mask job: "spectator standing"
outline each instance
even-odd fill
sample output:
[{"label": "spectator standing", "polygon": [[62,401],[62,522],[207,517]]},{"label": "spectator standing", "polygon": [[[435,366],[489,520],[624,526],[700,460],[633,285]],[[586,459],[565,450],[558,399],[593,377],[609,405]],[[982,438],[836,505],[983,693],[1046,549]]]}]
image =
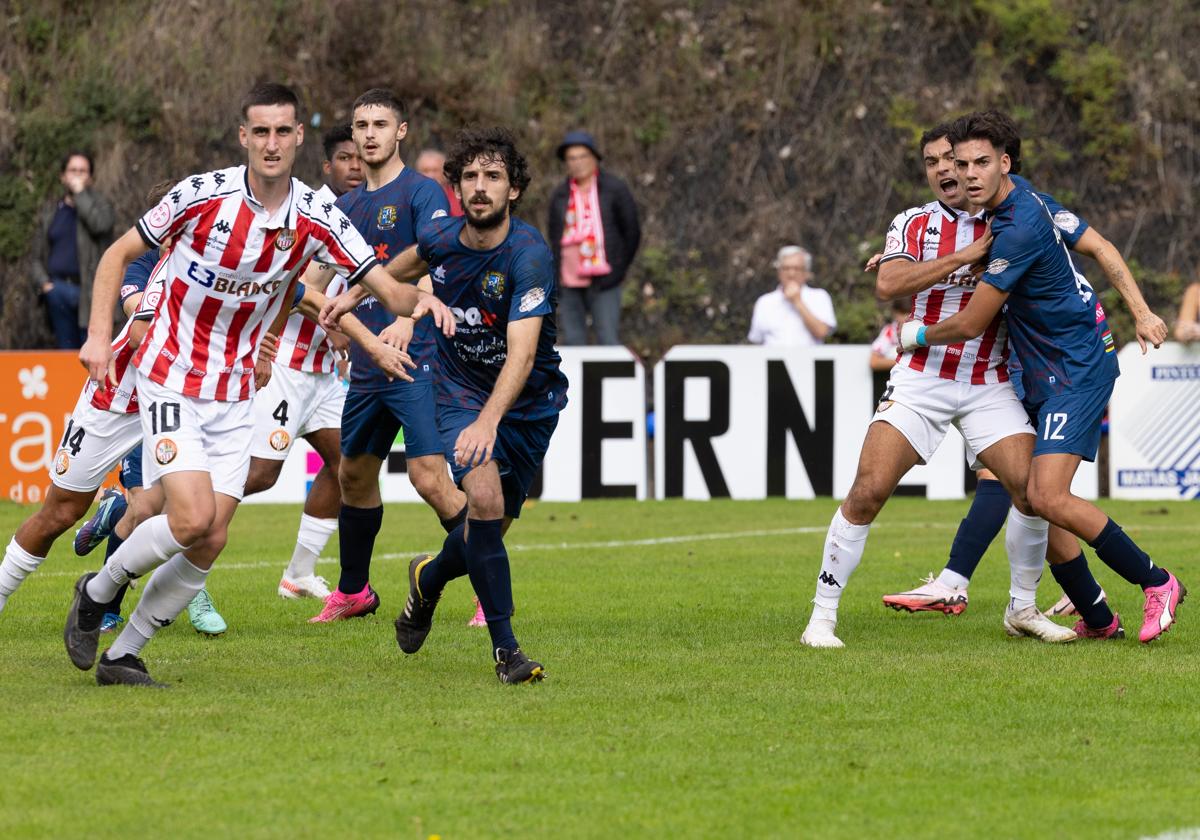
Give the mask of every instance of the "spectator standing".
[{"label": "spectator standing", "polygon": [[910,317],[912,310],[912,298],[905,297],[892,300],[890,304],[891,320],[883,327],[871,346],[870,368],[873,372],[890,371],[896,364],[898,357],[900,331],[905,321]]},{"label": "spectator standing", "polygon": [[1176,340],[1186,343],[1200,340],[1200,282],[1194,282],[1186,289],[1181,305],[1174,332]]},{"label": "spectator standing", "polygon": [[551,194],[549,205],[548,236],[556,264],[556,276],[559,282],[557,321],[562,345],[583,345],[587,343],[587,327],[589,314],[598,345],[618,345],[621,302],[621,285],[639,246],[641,234],[637,207],[625,181],[598,167],[602,157],[591,134],[584,131],[570,131],[566,135],[556,151],[566,168],[566,177]]},{"label": "spectator standing", "polygon": [[[39,293],[45,300],[57,347],[61,349],[80,349],[85,338],[90,309],[93,277],[101,255],[111,242],[114,219],[113,209],[107,198],[93,188],[93,162],[91,156],[82,151],[73,151],[64,156],[60,174],[63,195],[48,202],[40,211],[33,249],[32,275]],[[112,316],[115,322],[122,319],[115,307]]]},{"label": "spectator standing", "polygon": [[751,343],[769,346],[809,346],[822,343],[837,326],[832,300],[828,292],[808,285],[812,276],[812,256],[803,248],[793,244],[780,249],[774,262],[778,278],[778,288],[758,298],[754,307],[748,339]]},{"label": "spectator standing", "polygon": [[414,165],[419,173],[436,181],[441,187],[449,203],[450,215],[456,217],[464,215],[460,200],[446,177],[444,169],[446,161],[446,156],[442,151],[432,148],[426,148],[419,153]]}]

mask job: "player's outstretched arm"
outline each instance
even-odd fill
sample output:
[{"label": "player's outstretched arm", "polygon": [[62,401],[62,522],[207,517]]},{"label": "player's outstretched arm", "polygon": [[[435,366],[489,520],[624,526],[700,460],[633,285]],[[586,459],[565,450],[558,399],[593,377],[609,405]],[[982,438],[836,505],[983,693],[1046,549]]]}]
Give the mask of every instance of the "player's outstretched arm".
[{"label": "player's outstretched arm", "polygon": [[[405,368],[416,368],[415,364],[407,353],[382,341],[368,330],[357,317],[350,312],[340,318],[339,327],[340,331],[357,343],[369,354],[373,362],[381,368],[391,381],[397,378],[412,382]],[[301,315],[310,320],[319,322],[319,315],[330,300],[321,293],[306,287],[304,296],[296,308]]]},{"label": "player's outstretched arm", "polygon": [[1165,322],[1150,309],[1128,267],[1117,248],[1090,226],[1075,244],[1074,250],[1091,257],[1099,263],[1111,285],[1117,290],[1135,320],[1137,338],[1143,354],[1147,352],[1147,342],[1157,348],[1166,340],[1168,332]]},{"label": "player's outstretched arm", "polygon": [[461,466],[480,466],[490,462],[499,423],[520,394],[533,367],[542,320],[541,315],[509,322],[507,329],[507,354],[505,362],[498,376],[491,395],[475,421],[461,432],[456,441],[454,455],[457,464]]},{"label": "player's outstretched arm", "polygon": [[996,317],[1009,294],[986,283],[980,283],[965,308],[949,318],[936,324],[927,326],[918,321],[907,321],[901,329],[900,348],[905,351],[924,346],[952,344],[972,339],[981,335]]},{"label": "player's outstretched arm", "polygon": [[[881,301],[910,296],[929,288],[944,280],[955,271],[964,266],[981,263],[985,260],[992,241],[990,230],[960,251],[929,261],[917,261],[906,259],[891,259],[877,263],[876,295]],[[871,270],[872,266],[869,261],[866,270]]]},{"label": "player's outstretched arm", "polygon": [[117,303],[120,284],[127,268],[147,248],[137,229],[131,228],[106,249],[98,265],[93,282],[91,311],[89,317],[88,337],[79,354],[79,358],[92,380],[100,382],[108,375],[112,359],[112,312]]},{"label": "player's outstretched arm", "polygon": [[387,274],[396,280],[406,284],[418,280],[428,272],[428,266],[419,255],[417,246],[413,245],[403,251],[390,261],[384,268]]}]

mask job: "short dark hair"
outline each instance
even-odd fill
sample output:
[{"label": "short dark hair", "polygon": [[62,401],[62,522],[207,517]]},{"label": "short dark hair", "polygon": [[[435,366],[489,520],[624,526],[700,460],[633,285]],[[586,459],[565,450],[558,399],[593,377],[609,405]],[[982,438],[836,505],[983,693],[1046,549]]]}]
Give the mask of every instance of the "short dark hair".
[{"label": "short dark hair", "polygon": [[499,161],[504,164],[511,185],[520,191],[518,198],[509,204],[514,210],[531,181],[526,158],[517,150],[514,137],[507,129],[500,127],[468,128],[461,131],[449,152],[444,167],[444,174],[451,185],[459,185],[464,168],[477,158],[482,157],[486,162]]},{"label": "short dark hair", "polygon": [[324,134],[322,141],[325,160],[332,161],[334,152],[336,146],[344,142],[353,142],[353,134],[351,125],[348,122],[337,126]]},{"label": "short dark hair", "polygon": [[392,90],[384,88],[372,88],[360,95],[355,101],[352,107],[352,113],[361,107],[370,106],[382,106],[391,109],[395,114],[399,123],[407,122],[407,107],[405,102],[396,94]]},{"label": "short dark hair", "polygon": [[159,182],[154,185],[147,191],[146,198],[146,202],[147,206],[154,207],[170,192],[177,182],[168,180]]},{"label": "short dark hair", "polygon": [[951,127],[949,138],[953,146],[968,140],[988,140],[994,148],[1008,155],[1010,159],[1010,173],[1020,173],[1021,163],[1020,154],[1021,140],[1019,131],[1013,119],[1003,112],[995,109],[970,113],[955,120]]},{"label": "short dark hair", "polygon": [[60,175],[65,172],[71,160],[76,157],[82,157],[87,161],[89,169],[89,175],[94,176],[95,172],[93,156],[85,151],[76,149],[69,151],[62,157],[60,167]]},{"label": "short dark hair", "polygon": [[258,106],[281,105],[291,105],[294,109],[296,120],[300,121],[300,104],[297,95],[291,88],[279,83],[268,82],[258,84],[251,88],[243,98],[241,104],[241,113],[243,120],[247,119],[249,109]]},{"label": "short dark hair", "polygon": [[923,154],[925,146],[934,141],[950,135],[951,127],[949,123],[939,123],[925,131],[921,136],[919,142],[919,149]]}]

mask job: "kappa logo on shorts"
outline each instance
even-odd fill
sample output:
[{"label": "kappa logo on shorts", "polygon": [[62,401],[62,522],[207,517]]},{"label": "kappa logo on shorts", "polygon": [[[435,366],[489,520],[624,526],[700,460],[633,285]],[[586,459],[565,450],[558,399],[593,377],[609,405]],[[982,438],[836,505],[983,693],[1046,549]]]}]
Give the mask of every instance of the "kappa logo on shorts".
[{"label": "kappa logo on shorts", "polygon": [[394,228],[397,220],[397,208],[393,205],[386,205],[381,207],[377,215],[377,228],[381,230],[389,230]]},{"label": "kappa logo on shorts", "polygon": [[155,459],[161,465],[167,465],[175,459],[178,453],[178,447],[170,438],[163,438],[156,443],[154,450]]},{"label": "kappa logo on shorts", "polygon": [[296,240],[296,231],[292,229],[284,228],[280,230],[275,239],[275,249],[282,251],[286,251],[292,248]]},{"label": "kappa logo on shorts", "polygon": [[1009,266],[1009,262],[1004,259],[1000,258],[991,261],[987,266],[986,273],[994,275],[1002,274]]},{"label": "kappa logo on shorts", "polygon": [[57,475],[63,475],[68,471],[70,463],[70,457],[66,450],[59,450],[55,457],[54,464],[54,470]]},{"label": "kappa logo on shorts", "polygon": [[272,448],[277,451],[283,451],[287,449],[290,443],[290,435],[285,429],[277,429],[270,434],[269,439],[269,443]]},{"label": "kappa logo on shorts", "polygon": [[894,400],[886,400],[879,403],[877,407],[877,412],[881,413],[891,408],[894,404]]}]

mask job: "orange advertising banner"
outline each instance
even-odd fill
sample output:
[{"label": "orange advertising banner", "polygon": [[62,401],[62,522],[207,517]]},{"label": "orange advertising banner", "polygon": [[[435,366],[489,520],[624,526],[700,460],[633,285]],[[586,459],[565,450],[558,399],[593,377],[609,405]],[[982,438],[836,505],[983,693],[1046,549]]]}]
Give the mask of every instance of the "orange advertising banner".
[{"label": "orange advertising banner", "polygon": [[[38,351],[0,352],[0,488],[5,499],[20,503],[40,503],[45,497],[50,484],[48,472],[86,378],[76,351]],[[104,484],[115,484],[117,475],[115,469]]]}]

